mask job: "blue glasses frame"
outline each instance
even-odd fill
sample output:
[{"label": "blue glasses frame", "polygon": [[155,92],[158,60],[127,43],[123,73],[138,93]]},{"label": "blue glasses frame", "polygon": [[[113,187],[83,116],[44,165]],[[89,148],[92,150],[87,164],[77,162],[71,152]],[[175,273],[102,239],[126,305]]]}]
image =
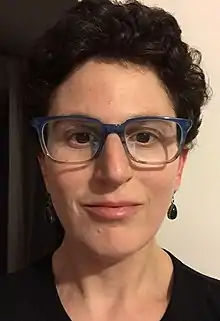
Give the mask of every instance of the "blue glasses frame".
[{"label": "blue glasses frame", "polygon": [[[172,117],[168,116],[144,116],[131,118],[120,124],[106,124],[95,118],[90,117],[81,115],[61,115],[59,116],[54,116],[40,117],[34,118],[31,122],[32,127],[36,130],[38,135],[41,147],[43,151],[47,156],[56,161],[48,152],[44,138],[44,128],[47,123],[54,120],[59,120],[76,119],[96,123],[100,127],[101,131],[102,138],[100,142],[100,146],[94,155],[91,160],[97,157],[100,153],[102,149],[106,139],[108,135],[113,134],[117,134],[120,138],[123,144],[126,145],[124,137],[125,128],[128,124],[136,121],[153,120],[171,121],[175,123],[179,126],[181,133],[179,144],[179,148],[177,153],[174,158],[165,163],[171,163],[179,156],[181,152],[184,147],[187,136],[193,124],[192,120],[183,118]],[[132,156],[126,146],[126,150],[134,161],[145,164],[148,162],[138,161]],[[65,161],[57,161],[63,163]],[[74,162],[68,162],[71,163],[76,163]]]}]

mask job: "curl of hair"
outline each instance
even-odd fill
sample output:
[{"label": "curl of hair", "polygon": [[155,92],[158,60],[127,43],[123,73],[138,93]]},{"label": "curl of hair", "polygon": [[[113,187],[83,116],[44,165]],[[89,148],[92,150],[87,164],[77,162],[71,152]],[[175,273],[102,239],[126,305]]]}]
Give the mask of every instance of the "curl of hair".
[{"label": "curl of hair", "polygon": [[187,45],[181,38],[181,29],[173,16],[162,9],[143,5],[136,1],[123,3],[113,2],[109,0],[83,0],[75,5],[56,25],[45,33],[42,38],[37,41],[30,53],[27,72],[25,76],[25,91],[24,102],[31,117],[42,116],[48,113],[50,97],[56,89],[74,70],[87,61],[93,59],[108,61],[128,62],[152,68],[160,79],[173,102],[177,117],[193,119],[193,126],[188,135],[186,144],[191,144],[197,135],[201,122],[201,108],[207,101],[209,97],[209,92],[204,73],[200,66],[201,58],[201,53]]}]

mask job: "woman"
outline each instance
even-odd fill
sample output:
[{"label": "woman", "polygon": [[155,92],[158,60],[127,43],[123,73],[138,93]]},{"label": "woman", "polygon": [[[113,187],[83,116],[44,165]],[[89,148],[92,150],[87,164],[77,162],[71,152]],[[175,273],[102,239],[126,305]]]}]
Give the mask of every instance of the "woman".
[{"label": "woman", "polygon": [[49,199],[59,219],[65,232],[61,245],[50,255],[26,270],[11,275],[1,282],[1,299],[0,320],[9,321],[53,321],[108,321],[112,320],[143,321],[187,321],[220,320],[220,282],[202,275],[186,266],[171,254],[156,245],[155,236],[167,212],[169,218],[175,218],[177,213],[173,198],[180,185],[183,170],[191,146],[198,133],[201,120],[201,108],[208,99],[208,91],[203,72],[199,66],[200,54],[181,40],[181,31],[175,19],[162,9],[150,8],[136,2],[119,4],[108,1],[82,0],[56,26],[47,32],[34,48],[30,57],[26,94],[26,104],[31,112],[32,124],[38,135],[41,148],[38,152],[38,158]]}]

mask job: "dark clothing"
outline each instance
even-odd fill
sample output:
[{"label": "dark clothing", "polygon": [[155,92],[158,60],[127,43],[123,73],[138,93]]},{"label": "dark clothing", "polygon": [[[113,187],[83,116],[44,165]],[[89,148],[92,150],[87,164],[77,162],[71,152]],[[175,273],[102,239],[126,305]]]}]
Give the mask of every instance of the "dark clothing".
[{"label": "dark clothing", "polygon": [[[54,281],[52,269],[52,257],[48,256],[42,260],[25,270],[10,275],[0,281],[0,321],[70,321],[59,299]],[[220,281],[203,275],[193,270],[185,265],[172,255],[170,254],[173,262],[174,268],[173,286],[171,299],[169,305],[165,314],[161,321],[220,321]]]}]

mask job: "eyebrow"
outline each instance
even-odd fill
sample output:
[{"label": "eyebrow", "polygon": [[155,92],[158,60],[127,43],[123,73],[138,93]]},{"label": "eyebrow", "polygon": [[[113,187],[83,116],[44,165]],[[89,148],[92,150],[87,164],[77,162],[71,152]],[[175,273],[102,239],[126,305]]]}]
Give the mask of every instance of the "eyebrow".
[{"label": "eyebrow", "polygon": [[158,112],[151,112],[147,113],[138,113],[130,114],[129,118],[147,117],[155,117],[153,116],[158,117],[175,117],[175,115],[165,115]]}]

